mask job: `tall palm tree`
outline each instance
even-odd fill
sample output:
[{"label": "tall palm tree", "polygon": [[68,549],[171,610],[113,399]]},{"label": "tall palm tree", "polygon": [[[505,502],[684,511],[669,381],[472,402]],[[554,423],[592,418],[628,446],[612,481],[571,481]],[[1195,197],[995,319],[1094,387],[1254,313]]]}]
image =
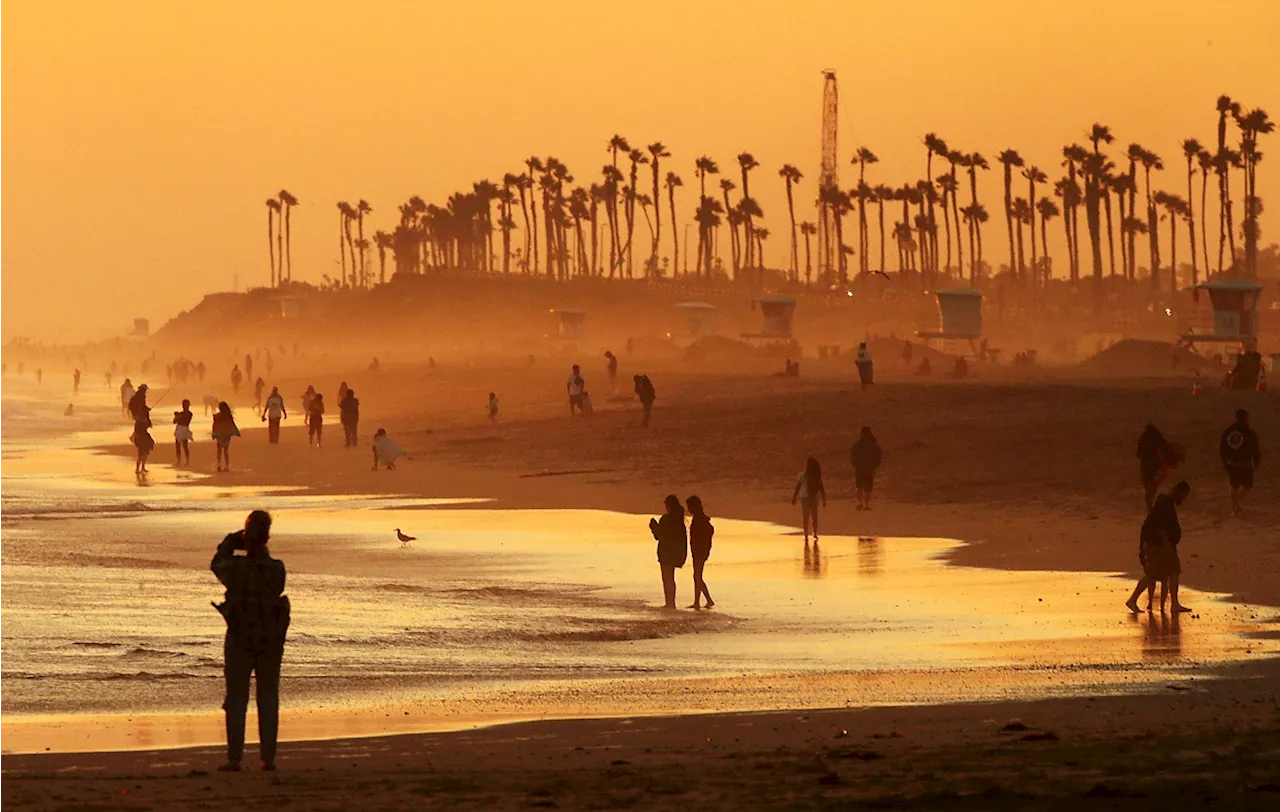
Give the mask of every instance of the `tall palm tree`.
[{"label": "tall palm tree", "polygon": [[[1127,147],[1126,158],[1129,163],[1129,168],[1127,189],[1128,195],[1128,214],[1131,218],[1137,216],[1136,197],[1138,188],[1137,173],[1137,167],[1147,150],[1139,144],[1132,143]],[[1147,233],[1145,228],[1140,232],[1132,228],[1127,230],[1127,245],[1130,280],[1136,278],[1136,251],[1135,242],[1137,233]]]},{"label": "tall palm tree", "polygon": [[1200,225],[1201,237],[1201,248],[1206,278],[1209,276],[1211,267],[1209,259],[1209,241],[1207,235],[1207,185],[1209,172],[1214,166],[1213,156],[1206,150],[1201,150],[1197,156],[1197,160],[1200,168],[1202,184]]},{"label": "tall palm tree", "polygon": [[[357,214],[356,216],[358,232],[358,240],[364,242],[363,225],[363,221],[365,214],[373,212],[372,208],[366,200],[360,199],[357,204],[356,209]],[[368,284],[368,278],[365,253],[363,251],[360,255],[360,273],[362,282],[366,287]]]},{"label": "tall palm tree", "polygon": [[730,201],[729,192],[738,187],[730,180],[725,178],[720,181],[720,187],[723,193],[725,214],[729,221],[730,229],[731,256],[733,276],[736,280],[739,267],[739,252],[738,232],[736,226],[736,222],[738,215],[735,208]]},{"label": "tall palm tree", "polygon": [[[926,181],[931,189],[933,188],[932,159],[934,155],[945,156],[948,152],[948,147],[944,140],[932,132],[927,134],[922,138],[927,151],[926,162]],[[936,267],[937,250],[936,225],[934,210],[935,195],[929,195],[927,199],[928,207],[928,221],[930,225],[930,252]],[[944,220],[949,219],[944,210]],[[946,206],[946,201],[944,197],[941,202]],[[950,235],[948,232],[947,237],[949,242]],[[937,268],[933,268],[936,275]]]},{"label": "tall palm tree", "polygon": [[[1111,174],[1107,181],[1109,189],[1105,199],[1107,203],[1108,231],[1109,247],[1114,238],[1114,230],[1110,202],[1113,195],[1116,201],[1117,211],[1117,222],[1122,225],[1128,215],[1126,209],[1126,202],[1132,183],[1131,177],[1127,173]],[[1128,260],[1128,253],[1125,243],[1125,232],[1121,227],[1121,275],[1126,279],[1131,280],[1135,277]]]},{"label": "tall palm tree", "polygon": [[[1017,255],[1017,267],[1025,269],[1023,249],[1023,228],[1024,224],[1030,223],[1032,232],[1034,234],[1034,212],[1026,198],[1016,197],[1013,202],[1012,209],[1012,215],[1017,225],[1016,237]],[[1034,275],[1035,264],[1033,260],[1031,275]],[[1021,281],[1028,282],[1025,272]]]},{"label": "tall palm tree", "polygon": [[336,204],[340,213],[339,232],[339,249],[342,273],[342,283],[345,287],[348,283],[346,272],[346,261],[347,239],[349,235],[348,222],[348,218],[349,214],[354,212],[349,203],[342,201]]},{"label": "tall palm tree", "polygon": [[1225,94],[1216,100],[1216,109],[1218,113],[1217,134],[1217,150],[1215,154],[1215,168],[1218,174],[1219,188],[1219,232],[1218,273],[1222,272],[1224,246],[1230,241],[1231,245],[1232,264],[1235,264],[1235,253],[1231,222],[1231,207],[1229,189],[1229,173],[1231,166],[1226,140],[1227,117],[1237,115],[1242,107]]},{"label": "tall palm tree", "polygon": [[661,220],[660,159],[664,157],[670,157],[671,154],[661,142],[656,142],[647,146],[651,159],[653,198],[655,205],[655,233],[651,251],[651,255],[656,257],[660,253],[661,230]]},{"label": "tall palm tree", "polygon": [[1158,219],[1157,206],[1150,185],[1150,173],[1152,169],[1163,170],[1164,166],[1161,158],[1156,153],[1144,149],[1140,160],[1144,169],[1144,182],[1147,204],[1147,221],[1151,261],[1151,284],[1154,289],[1158,287],[1158,274],[1160,267],[1160,255],[1158,241]]},{"label": "tall palm tree", "polygon": [[981,275],[983,266],[983,253],[981,227],[989,218],[985,208],[979,204],[977,193],[977,170],[981,169],[985,171],[990,169],[987,159],[979,153],[975,152],[966,156],[965,165],[968,171],[970,180],[971,200],[973,211],[971,218],[971,240],[975,241],[971,256],[972,267],[971,276],[971,285]]},{"label": "tall palm tree", "polygon": [[[1073,281],[1078,280],[1080,271],[1078,211],[1083,195],[1075,195],[1072,204],[1068,206],[1064,197],[1064,218],[1070,219],[1070,230],[1072,234],[1071,259],[1071,277]],[[1063,165],[1067,167],[1069,184],[1074,187],[1079,188],[1077,180],[1077,170],[1087,153],[1079,144],[1071,144],[1064,147],[1062,153],[1064,158]]]},{"label": "tall palm tree", "polygon": [[1188,204],[1183,199],[1176,195],[1158,191],[1154,196],[1154,205],[1161,206],[1166,210],[1170,225],[1170,295],[1177,293],[1178,288],[1176,254],[1176,223],[1187,216],[1189,208]]},{"label": "tall palm tree", "polygon": [[865,179],[866,166],[877,163],[879,159],[871,150],[864,146],[859,146],[855,152],[852,160],[853,164],[859,167],[858,191],[859,221],[859,244],[860,270],[864,273],[870,270],[869,265],[869,234],[866,213],[866,203],[873,198],[870,187],[866,186]]},{"label": "tall palm tree", "polygon": [[951,223],[951,215],[949,209],[955,199],[957,188],[956,179],[950,175],[943,175],[937,179],[937,185],[941,192],[941,207],[944,217],[944,229],[946,241],[946,256],[945,265],[948,276],[950,275],[952,266],[951,258],[952,254]]},{"label": "tall palm tree", "polygon": [[591,226],[591,257],[590,264],[592,276],[598,276],[603,273],[599,263],[598,211],[601,204],[605,204],[607,212],[607,202],[608,198],[606,188],[601,184],[591,184],[588,190],[590,204],[588,213]]},{"label": "tall palm tree", "polygon": [[606,195],[606,214],[608,222],[610,238],[610,264],[609,277],[614,278],[615,274],[621,269],[623,262],[622,244],[620,238],[621,224],[617,205],[620,188],[623,184],[624,177],[617,167],[607,164],[602,169],[604,179],[602,185]]},{"label": "tall palm tree", "polygon": [[[703,206],[703,201],[707,199],[706,188],[706,177],[710,174],[719,174],[719,166],[711,157],[703,155],[695,160],[695,173],[699,181],[699,207]],[[695,271],[695,275],[701,272],[701,265],[704,255],[702,240],[710,238],[712,231],[711,227],[705,226],[699,221],[698,237],[699,241]],[[706,271],[708,276],[711,268],[707,267]],[[705,253],[709,257],[709,252]]]},{"label": "tall palm tree", "polygon": [[699,227],[700,237],[699,249],[703,254],[699,259],[697,265],[709,280],[712,272],[712,243],[711,232],[720,225],[721,221],[720,215],[724,213],[724,209],[719,200],[704,195],[695,214],[695,220]]},{"label": "tall palm tree", "polygon": [[386,283],[386,253],[388,249],[394,249],[395,241],[391,234],[380,230],[374,233],[374,242],[378,249],[379,254],[380,274],[379,279],[380,283]]},{"label": "tall palm tree", "polygon": [[[526,256],[527,272],[535,274],[539,272],[538,257],[539,251],[538,242],[537,203],[535,201],[532,207],[532,224],[526,237]],[[536,156],[532,156],[524,161],[527,168],[526,180],[522,184],[522,206],[524,201],[524,194],[527,189],[531,195],[538,181],[535,177],[535,172],[539,178],[545,170],[541,159]]]},{"label": "tall palm tree", "polygon": [[833,186],[824,186],[820,191],[820,199],[832,214],[836,232],[837,260],[837,268],[839,283],[844,287],[848,282],[847,262],[844,250],[845,244],[843,238],[843,219],[850,209],[850,199],[848,194]]},{"label": "tall palm tree", "polygon": [[1052,263],[1047,240],[1047,221],[1060,214],[1059,206],[1050,198],[1044,197],[1037,202],[1036,207],[1040,217],[1041,244],[1044,248],[1043,277],[1042,284],[1046,285],[1052,274]]},{"label": "tall palm tree", "polygon": [[283,239],[284,243],[284,256],[282,270],[283,278],[292,281],[291,244],[291,209],[299,203],[298,199],[286,190],[282,189],[278,194],[279,199],[283,213],[284,229]]},{"label": "tall palm tree", "polygon": [[810,285],[812,280],[811,245],[810,238],[817,233],[817,226],[814,222],[805,221],[800,224],[800,232],[804,236],[806,261],[805,266],[805,281],[806,287]]},{"label": "tall palm tree", "polygon": [[631,164],[629,190],[624,189],[624,197],[626,201],[626,212],[627,234],[625,246],[627,275],[629,279],[634,276],[633,259],[633,239],[635,223],[635,207],[637,202],[638,188],[638,173],[640,165],[649,163],[649,160],[640,149],[633,149],[627,154]]},{"label": "tall palm tree", "polygon": [[885,267],[886,237],[884,215],[884,202],[894,199],[894,191],[887,186],[882,184],[874,187],[876,203],[878,207],[879,247],[879,270],[883,271]]},{"label": "tall palm tree", "polygon": [[1004,209],[1006,220],[1009,248],[1009,266],[1014,280],[1021,280],[1025,272],[1020,263],[1015,263],[1014,228],[1012,184],[1013,167],[1024,167],[1024,162],[1021,156],[1013,149],[1007,149],[997,154],[997,160],[1003,167]]},{"label": "tall palm tree", "polygon": [[270,287],[276,287],[277,282],[276,241],[274,233],[275,227],[275,218],[280,214],[280,202],[274,198],[270,198],[265,202],[268,209],[268,237],[270,268]]},{"label": "tall palm tree", "polygon": [[757,244],[757,254],[759,266],[762,272],[765,268],[765,263],[763,258],[764,252],[764,243],[770,235],[768,228],[758,228],[753,231]]},{"label": "tall palm tree", "polygon": [[790,164],[784,164],[777,174],[785,180],[787,200],[791,226],[790,236],[791,240],[790,265],[789,270],[790,278],[798,279],[798,245],[792,187],[794,183],[798,183],[803,177],[802,173],[797,168]]},{"label": "tall palm tree", "polygon": [[1196,245],[1196,233],[1193,201],[1194,201],[1193,183],[1195,172],[1195,164],[1200,154],[1204,151],[1202,145],[1194,138],[1187,138],[1182,143],[1183,152],[1187,167],[1187,177],[1188,205],[1187,212],[1191,262],[1192,268],[1191,283],[1193,287],[1198,283],[1198,261]]},{"label": "tall palm tree", "polygon": [[[1036,184],[1048,182],[1048,176],[1040,169],[1033,165],[1024,169],[1021,175],[1028,180],[1029,188],[1028,208],[1032,213],[1036,211],[1037,202],[1036,195]],[[1033,214],[1031,222],[1030,236],[1031,254],[1031,266],[1032,272],[1028,281],[1033,285],[1037,282],[1038,259],[1037,254],[1036,232]]]},{"label": "tall palm tree", "polygon": [[1091,266],[1093,271],[1094,290],[1099,302],[1103,291],[1102,285],[1103,273],[1101,242],[1101,208],[1103,192],[1110,170],[1113,166],[1107,157],[1099,152],[1089,152],[1083,156],[1080,167],[1086,183],[1086,206],[1087,224],[1090,231]]},{"label": "tall palm tree", "polygon": [[[750,199],[749,186],[749,172],[760,165],[750,153],[744,152],[736,156],[741,171],[743,199]],[[752,216],[746,213],[744,219],[745,238],[742,245],[743,261],[743,267],[752,267],[753,257],[753,241],[752,237],[754,225]]]},{"label": "tall palm tree", "polygon": [[680,266],[679,262],[680,258],[678,224],[675,207],[675,189],[683,185],[682,179],[674,171],[668,171],[665,178],[665,185],[668,193],[668,197],[671,225],[673,248],[672,274],[673,278],[678,277]]},{"label": "tall palm tree", "polygon": [[1241,154],[1244,165],[1244,195],[1243,229],[1245,248],[1245,270],[1248,278],[1253,279],[1257,277],[1257,259],[1258,217],[1261,212],[1261,201],[1256,192],[1256,167],[1262,156],[1257,147],[1258,136],[1272,132],[1275,128],[1266,111],[1260,108],[1256,108],[1246,113],[1235,115],[1236,122],[1241,132]]}]

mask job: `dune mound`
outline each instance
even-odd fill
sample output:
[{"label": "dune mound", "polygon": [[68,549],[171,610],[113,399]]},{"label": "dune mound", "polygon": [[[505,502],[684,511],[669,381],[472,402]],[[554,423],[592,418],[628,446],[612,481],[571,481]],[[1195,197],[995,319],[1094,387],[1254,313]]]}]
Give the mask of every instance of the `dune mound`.
[{"label": "dune mound", "polygon": [[1106,376],[1158,377],[1183,375],[1191,371],[1220,373],[1224,367],[1183,347],[1174,347],[1168,342],[1126,338],[1101,351],[1078,365],[1079,371]]},{"label": "dune mound", "polygon": [[796,344],[776,343],[763,346],[756,346],[749,343],[716,335],[700,337],[686,349],[684,355],[685,361],[700,361],[707,360],[721,362],[747,361],[776,358],[787,356],[798,358],[801,352]]}]

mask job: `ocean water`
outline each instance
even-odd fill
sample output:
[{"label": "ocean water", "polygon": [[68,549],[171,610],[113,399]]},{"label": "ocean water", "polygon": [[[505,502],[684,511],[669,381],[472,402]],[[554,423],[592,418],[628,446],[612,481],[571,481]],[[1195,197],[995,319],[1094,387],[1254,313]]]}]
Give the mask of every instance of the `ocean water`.
[{"label": "ocean water", "polygon": [[[1197,618],[1130,617],[1121,607],[1130,583],[1107,575],[1057,572],[1019,573],[948,566],[939,559],[960,540],[834,537],[806,546],[792,527],[720,518],[707,578],[718,603],[714,612],[664,612],[647,517],[583,509],[530,511],[495,510],[481,501],[438,500],[429,495],[319,497],[289,490],[264,492],[236,484],[236,477],[170,468],[162,428],[150,478],[140,485],[129,461],[92,450],[128,436],[109,391],[85,392],[72,419],[45,391],[6,384],[3,397],[2,578],[2,709],[5,752],[215,743],[220,737],[222,619],[209,604],[222,594],[207,566],[217,543],[252,509],[266,507],[274,516],[272,551],[288,566],[293,618],[283,676],[284,739],[447,728],[507,719],[950,701],[1151,689],[1168,681],[1204,679],[1228,666],[1275,654],[1276,643],[1256,636],[1276,620],[1275,614],[1186,590]],[[689,569],[679,575],[682,604],[692,596]],[[364,465],[337,449],[330,453],[334,465]],[[406,548],[394,539],[395,527],[418,537]],[[266,441],[254,431],[242,443]]]}]

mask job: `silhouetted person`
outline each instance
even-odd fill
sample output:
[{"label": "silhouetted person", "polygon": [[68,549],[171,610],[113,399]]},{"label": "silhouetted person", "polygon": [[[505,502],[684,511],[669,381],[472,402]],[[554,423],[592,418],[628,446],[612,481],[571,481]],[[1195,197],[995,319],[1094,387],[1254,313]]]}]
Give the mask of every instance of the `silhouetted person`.
[{"label": "silhouetted person", "polygon": [[249,354],[245,354],[244,372],[245,378],[253,378],[253,359]]},{"label": "silhouetted person", "polygon": [[[150,409],[146,406],[144,401],[134,412],[134,430],[131,439],[137,451],[135,474],[140,476],[147,473],[146,463],[150,453],[154,449],[155,443],[149,431],[152,425],[150,417]],[[145,384],[140,393],[145,390]]]},{"label": "silhouetted person", "polygon": [[1161,584],[1161,608],[1163,612],[1166,593],[1172,597],[1172,611],[1177,612],[1191,611],[1179,603],[1178,592],[1181,569],[1177,546],[1180,542],[1182,534],[1177,514],[1177,506],[1181,505],[1190,491],[1190,485],[1184,481],[1180,481],[1171,489],[1170,493],[1158,495],[1141,528],[1139,556],[1144,572],[1126,605],[1133,612],[1139,612],[1137,601],[1144,589],[1148,595],[1148,611],[1152,610],[1154,588],[1157,583]]},{"label": "silhouetted person", "polygon": [[349,388],[346,381],[341,381],[336,396],[340,408],[342,403],[345,399]]},{"label": "silhouetted person", "polygon": [[234,365],[230,377],[233,388],[233,394],[238,394],[239,387],[243,378],[241,371],[238,365]]},{"label": "silhouetted person", "polygon": [[1175,449],[1152,423],[1148,423],[1139,437],[1136,450],[1136,455],[1140,462],[1140,475],[1144,490],[1144,503],[1148,511],[1154,503],[1159,486],[1167,475],[1169,470],[1181,463],[1180,456]]},{"label": "silhouetted person", "polygon": [[182,409],[173,413],[174,434],[175,442],[176,464],[181,465],[185,459],[186,463],[190,465],[189,448],[189,442],[195,438],[190,426],[193,416],[190,406],[190,400],[185,398],[182,402]]},{"label": "silhouetted person", "polygon": [[279,682],[283,651],[291,614],[289,600],[284,594],[286,571],[282,562],[271,557],[267,548],[271,523],[271,515],[258,509],[248,515],[244,530],[226,536],[215,552],[210,568],[226,589],[224,603],[215,605],[226,621],[224,648],[224,672],[226,691],[223,707],[226,715],[227,761],[219,771],[240,771],[243,754],[250,679],[252,674],[256,679],[256,698],[262,770],[275,770],[279,712]]},{"label": "silhouetted person", "polygon": [[858,346],[855,358],[855,365],[857,369],[860,381],[861,389],[864,390],[874,383],[874,365],[871,357],[865,342],[861,342]]},{"label": "silhouetted person", "polygon": [[931,374],[931,363],[929,357],[925,355],[916,370],[915,375],[922,377],[929,377]]},{"label": "silhouetted person", "polygon": [[78,368],[73,371],[73,393],[78,394],[80,386],[81,378],[81,372]]},{"label": "silhouetted person", "polygon": [[666,609],[676,609],[676,592],[675,569],[683,567],[688,555],[688,539],[684,522],[684,510],[677,496],[669,494],[664,501],[666,511],[660,519],[651,519],[649,525],[654,537],[657,541],[657,558],[660,565]]},{"label": "silhouetted person", "polygon": [[359,401],[356,397],[353,389],[348,389],[344,397],[339,404],[340,414],[340,419],[344,432],[344,447],[356,447],[358,443],[357,432],[359,417]]},{"label": "silhouetted person", "polygon": [[380,462],[389,470],[394,469],[396,459],[401,456],[407,456],[406,452],[388,436],[385,429],[379,428],[375,434],[372,446],[373,454],[373,470],[377,470]]},{"label": "silhouetted person", "polygon": [[37,368],[36,373],[37,384],[42,384],[43,372],[42,368]]},{"label": "silhouetted person", "polygon": [[313,393],[307,404],[306,418],[307,422],[309,447],[313,444],[318,448],[322,446],[323,416],[325,412],[323,397],[320,393]]},{"label": "silhouetted person", "polygon": [[851,461],[855,474],[855,484],[858,500],[857,510],[870,510],[875,475],[882,461],[882,451],[869,426],[864,426],[861,430],[860,436],[851,449]]},{"label": "silhouetted person", "polygon": [[964,379],[968,377],[968,368],[967,361],[962,357],[957,358],[952,370],[950,377],[954,379]]},{"label": "silhouetted person", "polygon": [[129,401],[126,407],[130,417],[136,421],[140,413],[148,409],[146,399],[149,388],[145,383],[140,385]]},{"label": "silhouetted person", "polygon": [[255,400],[254,405],[256,410],[262,408],[262,394],[265,387],[265,382],[263,378],[259,377],[255,380],[254,387],[254,396]]},{"label": "silhouetted person", "polygon": [[576,409],[585,415],[584,402],[584,397],[586,390],[585,380],[581,374],[579,365],[574,364],[566,386],[568,395],[571,417]]},{"label": "silhouetted person", "polygon": [[120,399],[122,414],[128,417],[133,417],[130,413],[130,405],[136,392],[133,386],[130,378],[126,377],[120,388]]},{"label": "silhouetted person", "polygon": [[287,418],[287,412],[283,396],[279,392],[278,387],[273,387],[272,391],[265,404],[261,417],[264,421],[268,422],[269,444],[279,444],[280,426],[282,418]]},{"label": "silhouetted person", "polygon": [[902,356],[904,363],[904,367],[909,370],[911,366],[911,360],[912,362],[914,348],[910,341],[905,341],[903,350],[902,351]]},{"label": "silhouetted person", "polygon": [[229,451],[232,438],[240,435],[240,431],[235,423],[230,406],[225,402],[219,402],[218,411],[213,417],[212,436],[216,443],[217,471],[229,471],[230,462]]},{"label": "silhouetted person", "polygon": [[1261,460],[1260,445],[1256,434],[1248,424],[1248,411],[1239,408],[1235,413],[1236,420],[1224,430],[1220,440],[1219,453],[1227,473],[1230,490],[1230,500],[1232,517],[1239,515],[1242,503],[1254,485],[1254,473]]},{"label": "silhouetted person", "polygon": [[487,406],[488,414],[490,422],[497,422],[499,410],[499,402],[496,393],[490,391]]},{"label": "silhouetted person", "polygon": [[651,381],[647,375],[637,374],[634,378],[634,387],[643,409],[643,427],[649,427],[653,404],[656,399],[656,391]]},{"label": "silhouetted person", "polygon": [[196,365],[196,369],[198,380],[202,383],[204,379],[206,371],[206,367],[203,361],[201,361]]},{"label": "silhouetted person", "polygon": [[618,371],[618,358],[610,351],[605,351],[604,356],[607,360],[607,370],[609,382],[611,390],[616,390],[616,382]]},{"label": "silhouetted person", "polygon": [[825,490],[823,485],[821,468],[817,460],[811,457],[807,459],[804,471],[798,477],[791,501],[794,506],[799,498],[802,508],[803,529],[806,544],[809,538],[811,529],[816,542],[818,538],[818,521],[819,513],[818,504],[820,499],[824,508],[826,504]]},{"label": "silhouetted person", "polygon": [[685,501],[691,516],[689,528],[689,545],[693,566],[693,578],[695,594],[694,601],[690,608],[699,609],[701,598],[705,596],[705,606],[709,609],[715,605],[704,578],[705,565],[711,553],[714,533],[714,527],[706,513],[700,498],[694,494]]}]

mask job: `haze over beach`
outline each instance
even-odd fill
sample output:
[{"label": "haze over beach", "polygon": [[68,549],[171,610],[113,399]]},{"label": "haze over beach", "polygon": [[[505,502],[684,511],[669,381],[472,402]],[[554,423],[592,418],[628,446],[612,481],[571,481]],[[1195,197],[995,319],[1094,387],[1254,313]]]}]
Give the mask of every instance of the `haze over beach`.
[{"label": "haze over beach", "polygon": [[1267,2],[947,2],[340,4],[7,3],[4,7],[0,518],[0,746],[5,805],[14,809],[363,808],[389,809],[1272,808],[1280,788],[1280,487],[1273,473],[1280,430],[1280,243],[1272,229],[1280,172],[1274,164],[1280,6]]},{"label": "haze over beach", "polygon": [[[553,14],[538,3],[372,3],[355,15],[347,3],[189,5],[133,1],[113,4],[9,3],[3,10],[4,196],[3,340],[22,335],[62,341],[98,339],[124,332],[136,316],[162,322],[211,292],[268,283],[260,200],[285,187],[302,201],[292,214],[294,279],[315,284],[335,274],[334,201],[364,198],[374,206],[369,229],[393,230],[397,206],[414,194],[434,203],[484,177],[497,183],[530,155],[556,155],[580,178],[597,173],[608,137],[621,132],[639,146],[660,140],[674,153],[669,166],[685,178],[676,204],[686,219],[697,205],[692,159],[706,153],[726,165],[739,151],[752,151],[770,177],[752,184],[774,236],[764,248],[771,267],[787,264],[785,197],[775,167],[792,163],[806,175],[797,194],[798,217],[813,221],[820,153],[821,69],[835,69],[841,79],[840,166],[844,185],[856,178],[848,156],[861,144],[877,153],[876,183],[897,183],[923,176],[922,134],[936,131],[955,147],[989,156],[1010,146],[1057,178],[1061,145],[1080,140],[1093,120],[1110,124],[1122,148],[1135,140],[1165,157],[1164,187],[1184,193],[1175,158],[1184,137],[1213,142],[1212,104],[1221,92],[1270,111],[1280,107],[1280,64],[1268,55],[1280,30],[1280,8],[1268,1],[1215,3],[1211,14],[1201,2],[1079,2],[1067,13],[1057,4],[1013,2],[650,3],[642,11],[588,2],[558,3]],[[1258,193],[1274,200],[1280,179],[1263,168]],[[980,179],[988,206],[1001,187],[997,170]],[[1053,228],[1050,248],[1061,257],[1063,237]],[[62,300],[45,295],[54,286],[77,293]]]}]

